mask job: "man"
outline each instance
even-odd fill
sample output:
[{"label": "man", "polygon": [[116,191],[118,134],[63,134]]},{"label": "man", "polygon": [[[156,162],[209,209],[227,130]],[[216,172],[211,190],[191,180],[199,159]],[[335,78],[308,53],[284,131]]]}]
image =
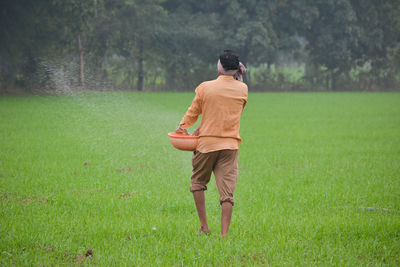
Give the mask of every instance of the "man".
[{"label": "man", "polygon": [[218,62],[218,79],[201,83],[196,89],[196,95],[181,122],[176,132],[181,133],[187,133],[186,129],[194,124],[197,120],[199,115],[202,114],[201,126],[195,130],[194,135],[199,135],[199,142],[192,159],[193,170],[190,190],[193,194],[201,226],[198,233],[210,234],[210,231],[207,223],[204,191],[207,190],[207,185],[213,171],[220,198],[222,212],[221,217],[221,236],[225,237],[229,229],[234,201],[233,194],[236,186],[238,173],[238,151],[241,141],[239,134],[240,122],[240,117],[247,102],[248,88],[246,84],[242,82],[242,75],[246,71],[237,54],[230,50],[225,50],[220,56]]}]

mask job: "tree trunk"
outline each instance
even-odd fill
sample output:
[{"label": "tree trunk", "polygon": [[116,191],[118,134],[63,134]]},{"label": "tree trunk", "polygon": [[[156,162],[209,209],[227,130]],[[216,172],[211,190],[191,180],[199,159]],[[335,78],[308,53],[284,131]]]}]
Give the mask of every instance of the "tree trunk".
[{"label": "tree trunk", "polygon": [[3,88],[3,75],[2,60],[0,55],[0,93],[4,90],[5,93],[5,88]]},{"label": "tree trunk", "polygon": [[317,70],[314,64],[314,63],[311,62],[311,60],[307,59],[305,63],[305,78],[309,83],[309,85],[313,88],[315,88],[315,83],[316,83],[315,79],[317,75]]},{"label": "tree trunk", "polygon": [[81,40],[81,36],[79,32],[76,36],[77,45],[77,49],[79,57],[79,86],[83,88],[85,88],[84,68],[83,54],[84,50],[83,51]]},{"label": "tree trunk", "polygon": [[138,46],[138,71],[137,90],[139,91],[143,91],[144,84],[144,80],[143,59],[143,42],[140,38]]}]

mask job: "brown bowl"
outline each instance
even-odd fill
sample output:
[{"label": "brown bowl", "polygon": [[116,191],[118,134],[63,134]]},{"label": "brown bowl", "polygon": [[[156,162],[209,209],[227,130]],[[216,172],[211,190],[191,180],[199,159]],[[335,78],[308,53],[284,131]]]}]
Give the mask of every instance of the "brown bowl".
[{"label": "brown bowl", "polygon": [[168,134],[171,144],[176,148],[180,150],[187,151],[195,151],[198,144],[198,141],[199,137],[197,136],[192,135],[188,134],[183,134],[172,132]]}]

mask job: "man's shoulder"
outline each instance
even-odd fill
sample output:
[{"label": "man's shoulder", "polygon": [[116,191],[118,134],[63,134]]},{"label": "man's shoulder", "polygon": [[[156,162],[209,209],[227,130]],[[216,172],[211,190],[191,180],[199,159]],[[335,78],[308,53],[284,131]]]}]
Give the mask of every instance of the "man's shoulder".
[{"label": "man's shoulder", "polygon": [[[199,85],[196,90],[199,91],[207,90],[208,87],[211,91],[212,90],[216,88],[219,88],[221,81],[217,79],[213,79],[215,80],[211,80],[205,81],[200,84]],[[248,91],[248,87],[247,84],[241,81],[235,80],[230,81],[233,82],[235,85],[235,87],[241,90],[242,90],[246,95]]]},{"label": "man's shoulder", "polygon": [[203,87],[209,85],[211,85],[217,82],[217,79],[213,79],[215,80],[210,80],[202,82],[199,86],[200,88],[200,86]]},{"label": "man's shoulder", "polygon": [[201,83],[197,86],[196,91],[201,91],[205,89],[205,88],[212,87],[215,82],[217,81],[215,80],[208,80],[210,81],[205,81]]}]

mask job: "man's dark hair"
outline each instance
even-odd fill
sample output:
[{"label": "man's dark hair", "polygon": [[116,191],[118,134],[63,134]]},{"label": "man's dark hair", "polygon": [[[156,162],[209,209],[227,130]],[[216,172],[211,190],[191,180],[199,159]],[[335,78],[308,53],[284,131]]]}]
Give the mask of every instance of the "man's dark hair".
[{"label": "man's dark hair", "polygon": [[225,70],[237,70],[239,67],[239,58],[238,54],[231,50],[224,50],[224,51],[219,57],[221,64]]}]

